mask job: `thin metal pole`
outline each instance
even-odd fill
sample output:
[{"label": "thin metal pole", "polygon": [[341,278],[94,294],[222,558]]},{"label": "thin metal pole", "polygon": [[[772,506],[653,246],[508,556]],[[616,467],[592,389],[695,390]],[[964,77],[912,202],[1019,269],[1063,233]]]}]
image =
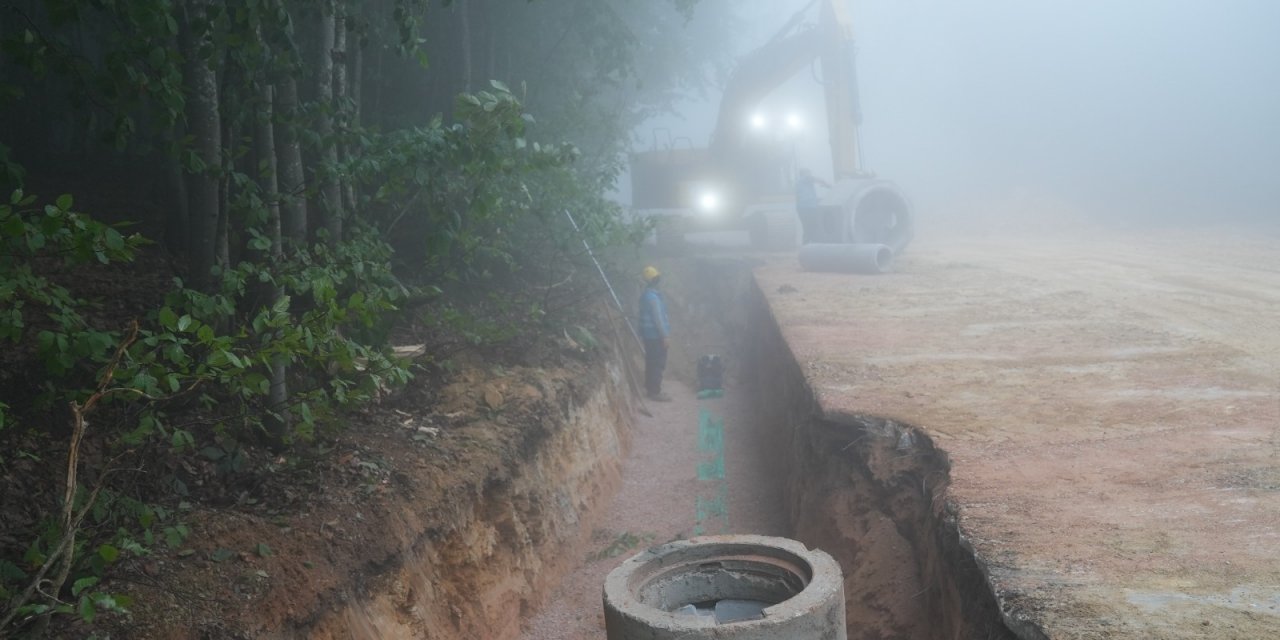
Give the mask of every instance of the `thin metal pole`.
[{"label": "thin metal pole", "polygon": [[629,317],[609,279],[595,255],[593,250],[587,240],[585,235],[568,209],[564,209],[564,213],[579,236],[591,259],[596,267],[599,274],[611,295],[630,331],[640,347],[644,349],[644,344],[631,322]]}]

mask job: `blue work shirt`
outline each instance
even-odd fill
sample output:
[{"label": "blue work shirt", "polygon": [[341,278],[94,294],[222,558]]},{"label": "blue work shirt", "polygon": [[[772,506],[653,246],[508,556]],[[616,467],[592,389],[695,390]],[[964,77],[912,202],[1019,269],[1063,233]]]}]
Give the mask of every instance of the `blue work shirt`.
[{"label": "blue work shirt", "polygon": [[818,208],[819,202],[815,179],[811,176],[802,176],[797,177],[795,185],[796,209],[807,209]]},{"label": "blue work shirt", "polygon": [[647,287],[641,297],[639,307],[639,330],[642,338],[646,340],[659,340],[669,335],[670,327],[665,302],[662,295],[656,288]]}]

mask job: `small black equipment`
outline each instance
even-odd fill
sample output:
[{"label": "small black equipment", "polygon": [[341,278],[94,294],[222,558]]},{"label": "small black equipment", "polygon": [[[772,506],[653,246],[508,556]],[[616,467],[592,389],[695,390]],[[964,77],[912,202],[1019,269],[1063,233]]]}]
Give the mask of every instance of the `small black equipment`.
[{"label": "small black equipment", "polygon": [[718,390],[723,389],[723,363],[720,357],[714,354],[700,356],[697,365],[697,372],[699,387],[699,391]]}]

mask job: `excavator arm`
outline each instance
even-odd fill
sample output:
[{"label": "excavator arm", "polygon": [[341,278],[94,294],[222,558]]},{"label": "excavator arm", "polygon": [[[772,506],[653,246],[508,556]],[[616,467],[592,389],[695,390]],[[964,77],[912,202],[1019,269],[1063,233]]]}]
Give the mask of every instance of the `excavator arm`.
[{"label": "excavator arm", "polygon": [[[711,153],[717,158],[734,158],[746,144],[747,122],[761,101],[769,94],[815,60],[821,60],[835,178],[862,176],[858,139],[860,116],[854,58],[854,31],[846,0],[816,0],[794,15],[770,41],[742,58],[725,87],[716,127],[711,143]],[[820,7],[816,24],[805,24],[805,18],[818,3]]]},{"label": "excavator arm", "polygon": [[862,123],[858,93],[853,26],[846,1],[826,0],[823,4],[821,55],[827,107],[829,135],[832,150],[833,170],[835,179],[864,177],[861,161],[858,126]]}]

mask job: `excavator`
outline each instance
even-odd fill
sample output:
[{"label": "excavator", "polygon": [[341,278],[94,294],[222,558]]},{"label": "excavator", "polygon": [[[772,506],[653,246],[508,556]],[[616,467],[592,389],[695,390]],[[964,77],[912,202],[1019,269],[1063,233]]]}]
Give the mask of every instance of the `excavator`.
[{"label": "excavator", "polygon": [[[813,0],[792,16],[768,42],[741,58],[726,84],[709,147],[701,148],[669,142],[631,156],[633,207],[642,214],[659,216],[659,243],[690,231],[748,229],[753,245],[762,248],[783,248],[794,244],[794,145],[782,136],[760,135],[770,122],[758,110],[768,95],[815,61],[820,62],[834,181],[820,201],[818,243],[833,249],[832,245],[854,245],[869,249],[875,265],[902,252],[913,237],[912,212],[908,199],[894,183],[877,178],[863,167],[859,136],[861,117],[856,72],[853,23],[846,0]],[[784,117],[777,125],[798,127],[797,116]],[[776,233],[778,226],[791,233]]]}]

